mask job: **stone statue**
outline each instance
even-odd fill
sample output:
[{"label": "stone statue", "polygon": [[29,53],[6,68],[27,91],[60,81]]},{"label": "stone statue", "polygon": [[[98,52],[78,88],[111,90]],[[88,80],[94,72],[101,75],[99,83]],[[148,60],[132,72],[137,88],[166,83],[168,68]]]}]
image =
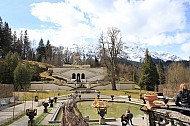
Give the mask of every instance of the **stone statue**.
[{"label": "stone statue", "polygon": [[108,105],[108,102],[106,101],[101,101],[97,98],[95,98],[93,104],[93,106],[94,108],[103,107],[101,108],[106,107],[107,109]]},{"label": "stone statue", "polygon": [[[77,106],[76,101],[77,100],[75,100],[77,96],[76,94],[73,94],[69,96],[67,101],[63,103],[62,108],[63,112],[63,116],[62,119],[61,126],[88,126],[87,120],[88,122],[87,118],[83,118],[83,117],[80,111]],[[78,115],[75,113],[76,111],[78,114]]]}]

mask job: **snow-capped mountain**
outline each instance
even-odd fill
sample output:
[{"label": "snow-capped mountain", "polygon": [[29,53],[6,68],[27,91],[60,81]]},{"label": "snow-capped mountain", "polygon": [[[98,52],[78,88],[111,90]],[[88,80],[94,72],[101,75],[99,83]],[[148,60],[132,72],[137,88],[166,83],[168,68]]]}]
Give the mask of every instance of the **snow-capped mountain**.
[{"label": "snow-capped mountain", "polygon": [[[145,55],[146,48],[139,47],[138,45],[132,45],[128,46],[124,46],[123,52],[122,54],[122,58],[123,56],[129,60],[133,61],[140,62],[144,59]],[[149,55],[150,54],[152,58],[156,59],[160,59],[165,61],[170,60],[174,61],[178,61],[182,60],[181,58],[175,55],[170,54],[166,52],[156,51],[149,51]]]},{"label": "snow-capped mountain", "polygon": [[[140,62],[144,59],[145,55],[146,48],[143,48],[138,45],[134,43],[129,43],[131,44],[124,45],[122,52],[119,56],[122,58],[132,61]],[[84,57],[84,54],[86,58],[91,57],[93,57],[98,56],[98,52],[99,53],[97,45],[77,45],[77,47],[75,47],[73,46],[72,52],[79,51]],[[183,59],[175,55],[173,55],[167,52],[156,51],[152,51],[148,50],[150,55],[151,55],[152,58],[156,59],[160,59],[164,61],[170,60],[173,61],[178,61],[183,60]]]}]

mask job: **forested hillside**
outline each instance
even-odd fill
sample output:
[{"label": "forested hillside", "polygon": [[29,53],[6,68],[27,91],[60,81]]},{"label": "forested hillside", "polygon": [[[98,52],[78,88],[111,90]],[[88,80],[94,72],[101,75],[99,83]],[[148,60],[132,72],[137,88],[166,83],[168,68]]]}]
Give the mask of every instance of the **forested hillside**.
[{"label": "forested hillside", "polygon": [[[48,69],[48,67],[61,67],[65,64],[72,64],[75,56],[79,57],[78,65],[84,65],[89,64],[93,67],[107,67],[109,75],[110,80],[114,77],[116,81],[123,81],[128,80],[133,81],[137,83],[143,87],[140,88],[149,88],[146,84],[147,80],[152,78],[151,83],[152,87],[150,89],[152,90],[155,85],[164,84],[178,85],[179,83],[186,82],[190,82],[189,78],[190,73],[189,66],[189,61],[165,61],[158,59],[152,58],[150,54],[145,54],[145,59],[140,62],[128,61],[130,60],[120,57],[113,57],[112,52],[117,52],[118,50],[122,50],[122,48],[112,48],[113,51],[107,50],[107,52],[102,53],[105,48],[100,49],[84,50],[84,48],[77,47],[76,49],[66,48],[63,46],[58,47],[51,45],[51,43],[48,39],[45,43],[42,37],[35,48],[33,45],[34,42],[30,40],[30,35],[28,35],[27,30],[16,33],[17,32],[12,30],[8,23],[0,18],[0,73],[0,83],[18,83],[19,79],[15,80],[17,74],[23,72],[17,72],[23,70],[30,69],[31,77],[27,77],[32,81],[40,81],[43,77],[40,76],[40,74]],[[153,80],[154,76],[149,76],[149,74],[153,74],[157,75],[158,72],[159,80]],[[155,66],[154,72],[147,72],[152,70],[152,66]],[[148,62],[146,64],[146,56],[150,57]],[[40,67],[42,63],[46,64],[45,67]],[[105,45],[103,38],[102,40],[102,44]],[[19,65],[20,63],[25,64],[25,66]],[[113,71],[115,75],[110,75]],[[146,76],[151,78],[142,78]],[[150,60],[152,64],[148,64]],[[144,72],[143,74],[144,69],[148,69]],[[112,67],[114,63],[114,69]],[[17,71],[15,73],[16,67]],[[111,29],[114,30],[118,29]],[[115,62],[108,62],[113,61]]]}]

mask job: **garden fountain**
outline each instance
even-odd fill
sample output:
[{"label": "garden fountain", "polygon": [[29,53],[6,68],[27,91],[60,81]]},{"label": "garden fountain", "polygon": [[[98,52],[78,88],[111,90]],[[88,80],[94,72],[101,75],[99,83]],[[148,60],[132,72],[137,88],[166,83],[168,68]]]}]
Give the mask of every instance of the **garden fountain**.
[{"label": "garden fountain", "polygon": [[[76,109],[75,111],[75,107],[73,107],[74,112],[73,117],[81,118],[80,117],[80,115],[83,117],[82,120],[83,121],[90,124],[97,125],[98,123],[98,125],[116,121],[116,119],[120,118],[120,117],[129,107],[132,112],[133,112],[135,118],[136,117],[140,117],[140,119],[143,115],[143,112],[139,110],[139,106],[138,105],[130,104],[126,102],[121,102],[116,100],[118,99],[111,100],[113,99],[107,96],[107,100],[105,97],[106,96],[102,96],[103,99],[99,99],[97,98],[95,93],[95,99],[87,98],[85,98],[86,96],[82,96],[84,97],[81,101],[79,97],[75,97],[77,98],[76,101],[74,97],[74,101],[70,95],[67,100],[67,101],[62,104],[55,106],[59,106],[56,111],[54,115],[49,121],[49,123],[63,123],[63,119],[66,119],[63,117],[66,117],[66,113],[65,109],[68,103],[71,103],[69,102],[76,104],[77,109]],[[87,118],[84,117],[89,116],[89,120],[87,122]],[[80,112],[82,114],[80,114],[78,113],[77,108]]]}]

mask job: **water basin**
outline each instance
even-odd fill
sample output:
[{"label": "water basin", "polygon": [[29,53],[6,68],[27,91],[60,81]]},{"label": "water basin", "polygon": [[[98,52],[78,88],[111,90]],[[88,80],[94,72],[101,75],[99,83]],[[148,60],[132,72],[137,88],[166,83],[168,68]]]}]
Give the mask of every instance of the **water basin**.
[{"label": "water basin", "polygon": [[[106,113],[105,118],[120,118],[123,113],[124,115],[129,108],[132,113],[133,113],[134,117],[139,117],[143,116],[144,113],[140,110],[140,106],[127,103],[108,102],[108,106],[109,106],[107,110],[107,115]],[[100,117],[97,112],[97,111],[92,105],[93,101],[82,101],[84,102],[79,102],[78,101],[77,106],[81,112],[83,116],[89,116],[89,119],[92,120],[99,119]],[[62,111],[59,111],[58,115],[56,120],[61,120],[62,115]]]}]

